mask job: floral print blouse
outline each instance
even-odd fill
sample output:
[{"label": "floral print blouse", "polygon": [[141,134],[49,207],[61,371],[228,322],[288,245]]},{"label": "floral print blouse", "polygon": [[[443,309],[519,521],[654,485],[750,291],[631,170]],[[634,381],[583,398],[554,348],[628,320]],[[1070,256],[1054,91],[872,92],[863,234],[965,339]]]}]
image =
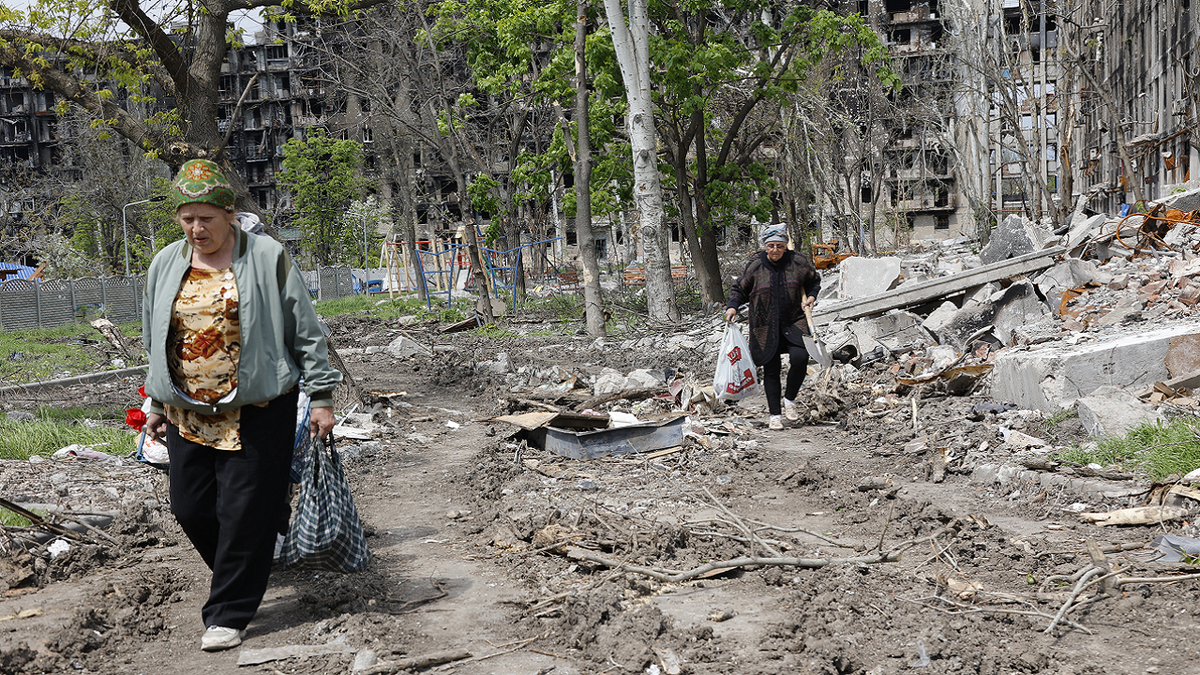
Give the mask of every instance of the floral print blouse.
[{"label": "floral print blouse", "polygon": [[[207,403],[215,403],[237,387],[239,353],[241,341],[237,286],[231,269],[214,270],[192,267],[175,300],[170,324],[171,330],[167,353],[168,364],[175,384],[181,391],[194,399]],[[166,416],[177,427],[182,438],[216,449],[234,451],[241,449],[240,428],[240,408],[210,415],[183,408],[165,406]]]}]

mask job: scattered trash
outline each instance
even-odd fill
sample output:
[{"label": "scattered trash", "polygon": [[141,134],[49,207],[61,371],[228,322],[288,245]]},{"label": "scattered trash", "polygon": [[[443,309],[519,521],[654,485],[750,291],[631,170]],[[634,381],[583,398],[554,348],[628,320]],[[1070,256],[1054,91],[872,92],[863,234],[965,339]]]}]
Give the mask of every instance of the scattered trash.
[{"label": "scattered trash", "polygon": [[54,559],[70,550],[71,546],[66,540],[59,538],[53,541],[47,548],[47,551],[52,559]]},{"label": "scattered trash", "polygon": [[926,652],[925,647],[922,641],[917,641],[915,645],[918,653],[918,658],[909,664],[910,668],[918,668],[930,666],[931,661]]}]

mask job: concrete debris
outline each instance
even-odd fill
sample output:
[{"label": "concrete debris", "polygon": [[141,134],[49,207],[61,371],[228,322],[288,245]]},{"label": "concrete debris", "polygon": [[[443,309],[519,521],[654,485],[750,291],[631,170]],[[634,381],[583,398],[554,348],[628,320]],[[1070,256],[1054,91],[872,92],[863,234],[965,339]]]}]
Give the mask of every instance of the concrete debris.
[{"label": "concrete debris", "polygon": [[1124,388],[1118,387],[1106,386],[1078,399],[1075,405],[1080,421],[1089,435],[1098,438],[1122,436],[1129,430],[1145,423],[1166,423],[1167,419],[1156,407],[1142,401]]},{"label": "concrete debris", "polygon": [[873,258],[855,256],[843,260],[839,266],[839,296],[845,299],[868,297],[889,291],[899,283],[901,271],[901,259],[893,256]]},{"label": "concrete debris", "polygon": [[407,359],[415,356],[426,355],[429,353],[427,349],[419,343],[412,339],[403,335],[398,337],[394,340],[386,347],[386,351],[396,359]]},{"label": "concrete debris", "polygon": [[1054,240],[1052,232],[1026,219],[1016,215],[1009,215],[991,235],[988,243],[980,253],[980,260],[985,265],[999,262],[1016,257],[1039,251]]}]

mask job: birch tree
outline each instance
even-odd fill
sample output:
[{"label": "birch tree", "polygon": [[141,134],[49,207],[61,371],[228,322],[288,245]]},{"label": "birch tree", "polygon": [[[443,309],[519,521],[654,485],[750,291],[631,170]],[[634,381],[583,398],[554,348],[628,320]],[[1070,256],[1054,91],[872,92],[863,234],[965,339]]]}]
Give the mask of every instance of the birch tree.
[{"label": "birch tree", "polygon": [[680,318],[671,277],[667,229],[664,217],[662,185],[658,167],[657,146],[650,78],[648,0],[628,0],[628,23],[619,0],[604,0],[604,7],[625,89],[628,106],[626,121],[633,158],[634,178],[634,198],[639,216],[639,227],[643,248],[648,312],[653,321],[676,321]]}]

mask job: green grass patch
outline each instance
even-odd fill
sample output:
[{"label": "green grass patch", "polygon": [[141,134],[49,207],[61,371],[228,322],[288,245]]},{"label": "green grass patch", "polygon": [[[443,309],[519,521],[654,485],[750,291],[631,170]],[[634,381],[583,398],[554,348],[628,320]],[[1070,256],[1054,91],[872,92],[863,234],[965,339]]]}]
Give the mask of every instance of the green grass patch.
[{"label": "green grass patch", "polygon": [[94,448],[111,455],[126,456],[136,450],[136,433],[127,428],[90,427],[84,424],[42,419],[27,421],[11,421],[0,419],[0,459],[27,460],[32,454],[48,458],[56,451],[71,444],[94,445],[104,443],[109,445]]},{"label": "green grass patch", "polygon": [[7,527],[28,527],[33,523],[28,519],[7,509],[0,508],[0,525]]},{"label": "green grass patch", "polygon": [[313,303],[317,313],[325,317],[362,313],[370,317],[382,320],[392,320],[405,316],[415,316],[417,321],[426,321],[434,317],[443,323],[451,323],[464,320],[474,308],[473,303],[466,300],[454,300],[448,308],[443,301],[434,300],[431,309],[415,295],[401,297],[394,299],[378,295],[372,296],[357,295]]},{"label": "green grass patch", "polygon": [[1094,449],[1072,448],[1055,455],[1060,460],[1082,464],[1094,463],[1123,470],[1144,473],[1149,479],[1158,481],[1175,474],[1185,474],[1200,467],[1200,419],[1188,415],[1172,418],[1168,423],[1145,423],[1131,430],[1124,436],[1102,439]]},{"label": "green grass patch", "polygon": [[[12,331],[0,330],[0,382],[15,384],[35,382],[114,369],[113,364],[96,345],[108,346],[105,338],[88,324],[72,324],[48,329],[32,329]],[[119,324],[120,331],[127,337],[141,337],[141,322]],[[126,362],[128,367],[144,362],[141,352],[134,354],[137,362]]]}]

